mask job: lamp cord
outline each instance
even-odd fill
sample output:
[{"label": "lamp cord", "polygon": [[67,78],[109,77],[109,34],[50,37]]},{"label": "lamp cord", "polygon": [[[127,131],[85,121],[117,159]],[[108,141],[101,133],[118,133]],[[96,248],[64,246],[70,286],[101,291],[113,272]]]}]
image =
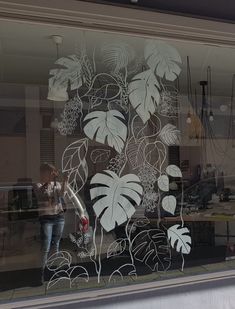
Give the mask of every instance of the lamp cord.
[{"label": "lamp cord", "polygon": [[189,60],[189,56],[187,56],[187,85],[188,99],[192,106],[193,108],[194,106],[193,102],[192,87],[191,72]]},{"label": "lamp cord", "polygon": [[59,58],[59,45],[60,44],[56,43],[56,60],[60,59]]}]

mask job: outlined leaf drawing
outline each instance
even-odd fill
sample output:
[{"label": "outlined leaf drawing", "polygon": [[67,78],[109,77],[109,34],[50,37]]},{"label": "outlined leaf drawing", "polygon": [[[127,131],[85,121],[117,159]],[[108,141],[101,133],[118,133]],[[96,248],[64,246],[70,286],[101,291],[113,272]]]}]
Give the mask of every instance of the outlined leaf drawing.
[{"label": "outlined leaf drawing", "polygon": [[145,159],[144,152],[146,144],[146,140],[144,139],[141,141],[135,140],[134,137],[131,137],[128,141],[127,148],[126,150],[127,156],[132,168],[135,169],[142,165]]},{"label": "outlined leaf drawing", "polygon": [[179,167],[175,165],[169,165],[168,167],[167,165],[166,172],[167,174],[172,177],[177,177],[182,178],[182,173]]},{"label": "outlined leaf drawing", "polygon": [[117,269],[111,274],[109,278],[109,282],[113,282],[115,283],[120,280],[123,280],[124,278],[124,277],[128,276],[135,279],[137,278],[137,274],[135,266],[132,264],[125,264],[123,265]]},{"label": "outlined leaf drawing", "polygon": [[46,262],[46,264],[47,268],[51,271],[56,271],[60,269],[61,268],[69,268],[71,264],[72,260],[72,256],[66,251],[60,251],[51,255]]},{"label": "outlined leaf drawing", "polygon": [[175,214],[176,204],[177,204],[176,199],[173,195],[168,195],[170,196],[165,196],[162,201],[162,206],[164,210],[172,214],[173,215]]},{"label": "outlined leaf drawing", "polygon": [[54,63],[57,65],[61,66],[61,68],[53,69],[51,69],[49,73],[51,76],[49,79],[49,88],[48,99],[50,99],[51,95],[56,97],[60,96],[61,93],[63,99],[63,93],[66,93],[68,99],[67,89],[69,85],[71,90],[77,89],[82,85],[81,72],[82,67],[81,64],[80,59],[75,55],[71,55],[69,56],[60,58]]},{"label": "outlined leaf drawing", "polygon": [[149,223],[150,225],[150,220],[146,217],[142,217],[144,218],[140,218],[136,219],[133,223],[133,226],[140,227],[144,227],[148,225]]},{"label": "outlined leaf drawing", "polygon": [[62,283],[64,287],[65,284],[67,284],[70,289],[71,287],[71,282],[69,274],[64,270],[60,270],[53,274],[48,283],[47,284],[47,289],[49,289],[55,286],[59,283]]},{"label": "outlined leaf drawing", "polygon": [[167,231],[168,238],[171,244],[172,248],[175,248],[177,252],[180,252],[184,254],[189,254],[191,250],[191,236],[187,235],[190,233],[187,227],[182,227],[178,224],[175,225],[170,227]]},{"label": "outlined leaf drawing", "polygon": [[125,251],[126,247],[126,245],[127,239],[123,238],[120,238],[116,240],[109,245],[107,252],[107,258],[109,258],[113,256],[119,255]]},{"label": "outlined leaf drawing", "polygon": [[63,173],[67,173],[68,175],[68,183],[72,190],[75,195],[82,189],[86,182],[88,177],[88,168],[86,158],[88,147],[88,139],[85,138],[74,142],[67,147],[64,152],[62,158],[62,169]]},{"label": "outlined leaf drawing", "polygon": [[122,69],[128,66],[128,64],[132,62],[134,60],[135,56],[134,50],[127,44],[123,42],[119,42],[117,43],[105,44],[102,48],[102,50],[103,60],[107,67],[108,67],[115,73],[117,73]]},{"label": "outlined leaf drawing", "polygon": [[168,192],[169,190],[169,179],[167,175],[161,175],[160,177],[159,175],[158,182],[158,186],[161,191]]},{"label": "outlined leaf drawing", "polygon": [[94,163],[102,163],[108,161],[108,160],[110,156],[111,151],[106,149],[97,149],[93,150],[90,156],[91,157],[91,161]]},{"label": "outlined leaf drawing", "polygon": [[143,231],[142,231],[133,238],[131,248],[135,259],[141,262],[144,262],[146,266],[147,266],[153,271],[166,271],[170,267],[171,263],[171,253],[169,243],[165,233],[159,229],[148,229]]},{"label": "outlined leaf drawing", "polygon": [[103,144],[107,143],[110,147],[112,147],[119,153],[121,153],[124,146],[124,142],[126,141],[127,135],[127,128],[122,120],[125,120],[124,116],[120,112],[116,110],[111,110],[106,112],[102,111],[95,111],[90,113],[84,118],[84,122],[87,122],[84,127],[84,132],[89,139],[94,139],[98,142]]},{"label": "outlined leaf drawing", "polygon": [[68,284],[70,289],[74,283],[78,283],[78,279],[80,279],[81,278],[87,282],[89,281],[89,275],[86,269],[82,266],[73,266],[66,270],[60,270],[55,272],[50,279],[47,285],[47,289],[51,288],[59,283],[62,283],[63,285]]},{"label": "outlined leaf drawing", "polygon": [[159,91],[160,87],[159,83],[152,71],[150,69],[140,73],[134,76],[130,83],[128,87],[129,99],[133,107],[136,111],[144,123],[148,121],[150,117],[156,110],[156,108],[159,103],[160,99],[160,95]]},{"label": "outlined leaf drawing", "polygon": [[67,271],[69,275],[71,281],[71,285],[75,283],[80,278],[81,278],[87,282],[89,281],[89,275],[87,269],[82,266],[74,266],[72,267]]},{"label": "outlined leaf drawing", "polygon": [[142,186],[140,184],[140,180],[137,175],[132,174],[128,174],[124,176],[120,177],[116,174],[110,170],[106,170],[101,173],[94,175],[90,183],[93,186],[90,190],[91,199],[95,201],[93,208],[95,212],[96,216],[100,218],[100,222],[104,229],[108,232],[114,229],[116,225],[120,225],[127,221],[134,214],[135,210],[135,206],[139,206],[141,201],[141,196],[143,192]]},{"label": "outlined leaf drawing", "polygon": [[162,142],[168,146],[175,145],[179,144],[180,138],[180,132],[174,125],[170,124],[166,124],[162,129],[159,135],[160,138]]},{"label": "outlined leaf drawing", "polygon": [[83,79],[85,84],[89,89],[92,83],[92,79],[94,74],[94,69],[88,56],[84,53],[83,54],[81,58],[82,76]]},{"label": "outlined leaf drawing", "polygon": [[174,81],[180,73],[181,69],[179,65],[182,63],[181,58],[177,50],[173,46],[169,45],[162,41],[152,40],[148,40],[145,48],[144,55],[146,61],[150,69],[158,76],[162,78],[165,77],[165,79],[170,81]]},{"label": "outlined leaf drawing", "polygon": [[105,103],[106,104],[111,102],[117,98],[120,94],[120,87],[117,85],[108,83],[103,85],[99,88],[94,90],[95,89],[91,89],[90,93],[87,93],[87,95],[90,99],[91,107],[93,108],[98,106],[103,103]]},{"label": "outlined leaf drawing", "polygon": [[129,229],[129,235],[130,235],[136,231],[138,227],[139,228],[142,228],[148,226],[150,224],[150,220],[146,217],[141,217],[143,218],[136,218],[132,224],[131,225]]}]

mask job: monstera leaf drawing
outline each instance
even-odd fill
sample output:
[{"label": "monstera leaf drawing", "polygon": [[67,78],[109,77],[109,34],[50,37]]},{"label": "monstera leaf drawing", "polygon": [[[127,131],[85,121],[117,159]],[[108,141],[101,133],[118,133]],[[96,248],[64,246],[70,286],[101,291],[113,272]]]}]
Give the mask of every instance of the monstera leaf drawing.
[{"label": "monstera leaf drawing", "polygon": [[166,124],[162,129],[159,135],[159,136],[163,143],[165,143],[167,146],[174,145],[178,144],[180,139],[180,132],[175,126],[171,124]]},{"label": "monstera leaf drawing", "polygon": [[171,253],[169,243],[165,233],[159,229],[149,229],[142,231],[136,235],[132,241],[131,248],[135,259],[146,264],[152,271],[163,271],[167,270],[170,266],[171,262]]},{"label": "monstera leaf drawing", "polygon": [[84,132],[90,139],[94,139],[100,143],[105,144],[106,140],[109,146],[114,148],[117,152],[121,153],[127,136],[127,126],[121,121],[125,119],[123,115],[119,111],[115,110],[111,110],[107,112],[101,111],[95,111],[90,113],[84,118],[84,122],[88,121],[84,128]]},{"label": "monstera leaf drawing", "polygon": [[73,191],[75,195],[80,191],[85,184],[88,176],[88,168],[86,160],[86,158],[88,147],[88,141],[86,138],[78,141],[74,142],[67,147],[64,152],[62,158],[62,170],[63,172],[68,174],[68,182]]},{"label": "monstera leaf drawing", "polygon": [[156,110],[156,106],[159,104],[160,98],[159,90],[160,86],[155,76],[151,70],[147,70],[136,75],[129,84],[128,89],[129,99],[133,107],[136,111],[144,123],[148,121],[150,117]]},{"label": "monstera leaf drawing", "polygon": [[121,69],[127,67],[129,63],[133,61],[135,57],[135,54],[132,48],[127,44],[123,42],[119,42],[119,43],[106,44],[102,49],[103,59],[105,64],[115,73],[119,72]]},{"label": "monstera leaf drawing", "polygon": [[104,229],[108,232],[114,229],[116,225],[120,225],[127,221],[133,215],[135,211],[135,206],[139,206],[141,201],[141,197],[143,190],[140,184],[140,179],[136,175],[132,174],[128,174],[124,176],[120,177],[116,174],[110,170],[106,170],[101,173],[97,173],[91,180],[91,185],[94,186],[90,190],[91,199],[95,201],[93,208],[97,217],[100,217],[100,222]]},{"label": "monstera leaf drawing", "polygon": [[145,59],[148,65],[155,73],[157,75],[162,78],[164,77],[170,81],[174,81],[180,73],[182,68],[178,65],[182,63],[181,58],[177,50],[173,47],[161,41],[148,40],[144,53]]},{"label": "monstera leaf drawing", "polygon": [[59,58],[55,63],[56,64],[62,66],[62,68],[54,69],[50,70],[50,75],[52,75],[49,80],[49,88],[48,99],[60,96],[66,100],[66,95],[68,99],[67,89],[69,84],[71,90],[73,90],[79,88],[82,84],[81,73],[82,67],[80,61],[77,57],[76,55],[69,55],[71,56]]},{"label": "monstera leaf drawing", "polygon": [[167,231],[168,238],[170,242],[172,247],[175,248],[177,252],[180,252],[184,254],[189,254],[191,250],[191,237],[187,234],[189,234],[189,232],[188,228],[184,227],[182,227],[178,224],[175,225],[170,227]]}]

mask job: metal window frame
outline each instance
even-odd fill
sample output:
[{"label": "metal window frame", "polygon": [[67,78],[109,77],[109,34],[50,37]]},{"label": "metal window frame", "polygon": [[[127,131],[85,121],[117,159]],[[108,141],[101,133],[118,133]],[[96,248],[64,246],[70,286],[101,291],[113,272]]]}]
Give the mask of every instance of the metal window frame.
[{"label": "metal window frame", "polygon": [[[200,44],[209,44],[215,46],[224,46],[235,48],[235,24],[200,19],[182,16],[143,11],[130,8],[116,7],[88,2],[72,0],[31,0],[14,0],[0,1],[0,19],[37,24],[51,24],[63,27],[68,27],[98,31],[104,31],[128,35],[147,37],[154,37],[192,42],[197,42]],[[182,286],[190,286],[211,282],[218,282],[235,279],[235,270],[229,270],[207,274],[190,276],[149,283],[134,284],[130,286],[124,286],[112,288],[105,288],[86,292],[70,293],[48,297],[34,298],[28,300],[5,303],[3,308],[42,308],[49,307],[49,304],[57,305],[88,302],[97,299],[106,299],[122,295],[128,295],[144,293],[157,290],[170,289]]]}]

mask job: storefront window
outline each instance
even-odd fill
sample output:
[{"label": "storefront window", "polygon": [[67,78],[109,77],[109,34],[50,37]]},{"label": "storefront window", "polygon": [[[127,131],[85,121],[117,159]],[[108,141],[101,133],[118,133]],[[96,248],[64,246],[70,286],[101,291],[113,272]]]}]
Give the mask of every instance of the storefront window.
[{"label": "storefront window", "polygon": [[138,283],[230,269],[235,266],[234,225],[235,208],[234,197],[234,120],[233,111],[235,79],[232,64],[235,60],[234,49],[190,42],[125,35],[64,27],[1,21],[0,44],[0,139],[1,143],[0,162],[0,300],[22,297]]}]

